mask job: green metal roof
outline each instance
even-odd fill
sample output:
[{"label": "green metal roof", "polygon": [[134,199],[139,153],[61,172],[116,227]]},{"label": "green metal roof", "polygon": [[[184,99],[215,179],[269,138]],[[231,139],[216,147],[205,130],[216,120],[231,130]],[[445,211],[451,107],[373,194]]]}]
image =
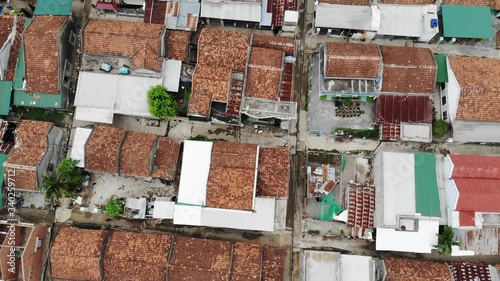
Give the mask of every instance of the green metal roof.
[{"label": "green metal roof", "polygon": [[442,9],[443,27],[444,37],[466,38],[483,39],[493,39],[493,32],[492,15],[489,7],[485,6],[450,5],[442,5]]},{"label": "green metal roof", "polygon": [[8,115],[9,113],[11,100],[12,92],[12,85],[13,85],[12,81],[0,81],[0,115]]},{"label": "green metal roof", "polygon": [[414,153],[415,169],[415,186],[416,208],[416,212],[422,214],[423,216],[440,217],[441,215],[439,195],[437,182],[436,161],[435,155],[431,153]]},{"label": "green metal roof", "polygon": [[[0,154],[0,187],[2,187],[4,180],[4,174],[3,163],[7,160],[8,156],[7,154]],[[0,208],[3,207],[3,192],[0,192]]]},{"label": "green metal roof", "polygon": [[18,61],[15,75],[14,80],[14,95],[13,104],[17,106],[27,106],[43,108],[61,108],[62,102],[62,94],[47,94],[36,92],[31,94],[23,90],[23,83],[25,75],[25,64],[24,43],[22,43],[19,52]]},{"label": "green metal roof", "polygon": [[71,14],[73,1],[69,0],[38,0],[36,6],[34,13],[34,15],[59,15],[66,16]]},{"label": "green metal roof", "polygon": [[437,76],[437,82],[445,83],[448,82],[447,64],[446,60],[446,56],[444,55],[439,54],[435,54],[435,57],[438,69]]}]

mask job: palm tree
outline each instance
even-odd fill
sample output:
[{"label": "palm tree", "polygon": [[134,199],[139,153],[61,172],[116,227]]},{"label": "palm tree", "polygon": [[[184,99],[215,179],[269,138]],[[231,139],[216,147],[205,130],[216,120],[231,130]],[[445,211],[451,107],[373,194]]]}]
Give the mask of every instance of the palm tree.
[{"label": "palm tree", "polygon": [[61,198],[66,197],[70,197],[70,198],[75,196],[75,189],[82,183],[83,177],[80,171],[76,168],[77,161],[72,159],[63,159],[57,167],[53,175],[44,174],[42,182],[42,186],[41,186],[44,191],[45,199],[51,203],[59,203]]},{"label": "palm tree", "polygon": [[438,245],[433,246],[437,248],[440,255],[451,255],[452,251],[452,246],[461,246],[460,242],[456,241],[453,229],[449,226],[445,226],[443,230],[439,235],[438,233]]}]

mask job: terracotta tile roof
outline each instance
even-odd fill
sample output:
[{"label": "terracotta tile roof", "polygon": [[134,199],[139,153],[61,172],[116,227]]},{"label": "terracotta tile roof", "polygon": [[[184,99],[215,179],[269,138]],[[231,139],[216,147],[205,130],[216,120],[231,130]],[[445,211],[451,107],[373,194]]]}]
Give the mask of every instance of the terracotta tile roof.
[{"label": "terracotta tile roof", "polygon": [[500,80],[497,78],[500,77],[500,60],[492,58],[466,57],[456,56],[449,56],[451,67],[461,89],[457,112],[456,119],[460,120],[483,121],[487,121],[500,122],[500,112],[497,105],[500,104]]},{"label": "terracotta tile roof", "polygon": [[120,152],[120,174],[132,176],[146,177],[150,177],[153,165],[152,161],[153,156],[152,153],[158,137],[157,135],[131,131],[126,134]]},{"label": "terracotta tile roof", "polygon": [[231,280],[259,280],[261,268],[261,261],[262,249],[261,245],[240,243],[235,243],[233,253],[232,265],[231,270]]},{"label": "terracotta tile roof", "polygon": [[287,251],[284,249],[264,247],[262,267],[262,280],[267,281],[282,281],[283,279],[285,260],[287,257]]},{"label": "terracotta tile roof", "polygon": [[100,257],[103,244],[107,231],[103,230],[95,230],[81,229],[70,227],[61,227],[58,232],[51,249],[50,256],[52,278],[57,278],[77,280],[85,280],[98,281],[102,280],[100,269]]},{"label": "terracotta tile roof", "polygon": [[[500,30],[496,32],[496,47],[499,48],[500,48]],[[500,6],[500,0],[499,2],[498,0],[497,3],[499,3]],[[500,11],[500,7],[498,8]]]},{"label": "terracotta tile roof", "polygon": [[261,196],[265,196],[279,198],[288,198],[289,191],[290,169],[290,149],[287,147],[261,147],[259,153],[258,179],[257,184],[257,194]]},{"label": "terracotta tile roof", "polygon": [[248,50],[250,42],[250,33],[243,33],[227,31],[209,28],[203,28],[198,43],[198,64],[209,65],[215,67],[225,67],[240,72],[244,72],[246,63]]},{"label": "terracotta tile roof", "polygon": [[253,47],[252,49],[248,67],[247,82],[246,92],[245,97],[256,98],[277,101],[283,69],[284,53],[280,51],[269,49]]},{"label": "terracotta tile roof", "polygon": [[213,142],[211,164],[207,185],[206,207],[242,210],[252,210],[253,204],[256,160],[258,147],[252,144],[221,142]]},{"label": "terracotta tile roof", "polygon": [[[490,7],[492,10],[496,10],[496,11],[500,10],[500,1],[498,0],[490,0],[491,4],[490,2]],[[498,31],[497,34],[497,36],[499,32],[500,34],[500,31]]]},{"label": "terracotta tile roof", "polygon": [[297,9],[297,1],[295,0],[268,0],[267,12],[272,14],[272,20],[271,18],[272,26],[276,26],[280,27],[283,25],[284,17],[284,12],[287,11],[296,11]]},{"label": "terracotta tile roof", "polygon": [[170,248],[172,237],[168,235],[160,234],[126,232],[116,231],[111,234],[106,249],[104,257],[104,267],[106,280],[144,280],[144,274],[147,274],[147,280],[156,281],[164,281],[166,278],[167,259]]},{"label": "terracotta tile roof", "polygon": [[14,77],[19,51],[21,45],[24,28],[25,20],[22,16],[10,16],[2,15],[0,18],[0,46],[3,46],[7,39],[13,30],[15,23],[16,29],[13,45],[11,46],[10,53],[7,68],[6,75],[4,80],[11,81],[15,78]]},{"label": "terracotta tile roof", "polygon": [[37,121],[33,120],[22,120],[16,131],[16,146],[25,146],[34,147],[47,148],[47,137],[49,133],[54,126],[54,124],[50,122]]},{"label": "terracotta tile roof", "polygon": [[145,0],[145,8],[144,23],[164,24],[166,22],[165,21],[167,2],[165,1]]},{"label": "terracotta tile roof", "polygon": [[489,0],[444,0],[443,3],[443,4],[452,5],[459,5],[478,6],[489,6]]},{"label": "terracotta tile roof", "polygon": [[446,264],[444,263],[433,262],[410,259],[388,258],[384,258],[384,262],[386,267],[387,273],[386,281],[452,281],[450,273]]},{"label": "terracotta tile roof", "polygon": [[324,3],[338,5],[348,5],[365,6],[369,6],[370,4],[370,0],[319,0],[319,3]]},{"label": "terracotta tile roof", "polygon": [[[167,38],[165,39],[166,57],[168,59],[179,60],[185,62],[189,61],[189,45],[191,37],[191,32],[174,30],[168,30],[165,36]],[[154,2],[160,2],[159,0]]]},{"label": "terracotta tile roof", "polygon": [[326,77],[353,78],[375,78],[380,76],[379,70],[381,62],[381,58],[378,45],[374,44],[350,43],[330,42],[326,44],[327,59],[326,62]]},{"label": "terracotta tile roof", "polygon": [[[37,172],[37,168],[42,160],[48,148],[47,140],[49,132],[54,126],[54,124],[50,122],[46,122],[30,120],[22,120],[16,131],[16,147],[9,155],[8,159],[4,164],[5,170],[14,171],[10,173],[6,173],[8,179],[16,184],[16,187],[20,189],[33,190],[37,190],[39,186]],[[19,165],[23,166],[26,168],[19,167]]]},{"label": "terracotta tile roof", "polygon": [[169,263],[169,280],[209,281],[226,280],[230,269],[231,243],[226,241],[221,241],[202,239],[198,239],[183,237],[175,237],[174,244]]},{"label": "terracotta tile roof", "polygon": [[288,56],[293,56],[295,51],[295,41],[293,38],[273,36],[257,34],[254,34],[252,40],[252,47],[257,47],[276,50],[284,52]]},{"label": "terracotta tile roof", "polygon": [[420,48],[393,46],[380,46],[383,60],[383,69],[382,92],[403,93],[425,93],[430,94],[434,93],[437,69],[432,52],[429,48]]},{"label": "terracotta tile roof", "polygon": [[180,155],[180,144],[178,141],[165,137],[160,137],[158,143],[158,148],[156,152],[156,156],[154,162],[153,172],[152,176],[164,179],[170,181],[174,180],[176,173]]},{"label": "terracotta tile roof", "polygon": [[377,99],[376,110],[376,122],[383,124],[399,124],[402,122],[414,122],[431,124],[433,117],[433,102],[431,98],[427,96],[412,96],[390,95],[382,95]]},{"label": "terracotta tile roof", "polygon": [[375,202],[375,186],[364,186],[350,185],[349,189],[348,210],[348,226],[353,227],[364,229],[373,229],[374,222]]},{"label": "terracotta tile roof", "polygon": [[126,133],[124,129],[99,125],[96,125],[85,146],[85,166],[86,170],[114,174],[118,174],[118,165],[120,148]]},{"label": "terracotta tile roof", "polygon": [[404,4],[413,5],[419,5],[434,4],[435,0],[382,0],[378,3],[385,4],[401,4],[406,5]]},{"label": "terracotta tile roof", "polygon": [[26,67],[25,71],[26,89],[29,93],[34,91],[48,94],[60,94],[59,83],[59,64],[58,41],[57,34],[63,25],[67,17],[63,16],[37,16],[32,21],[24,33],[25,61]]},{"label": "terracotta tile roof", "polygon": [[159,24],[149,24],[137,22],[96,19],[91,19],[84,28],[83,33],[83,53],[128,57],[132,58],[131,68],[143,68],[157,71],[161,71],[162,66],[161,51],[161,43],[164,26]]},{"label": "terracotta tile roof", "polygon": [[199,114],[205,116],[210,116],[211,102],[213,100],[227,102],[229,94],[230,81],[232,72],[230,68],[208,66],[198,64],[195,69],[193,74],[192,91],[189,102],[188,109],[188,114]]},{"label": "terracotta tile roof", "polygon": [[492,279],[490,275],[489,266],[488,264],[464,263],[447,263],[453,277],[454,281],[476,281],[478,276],[480,281],[491,281]]}]

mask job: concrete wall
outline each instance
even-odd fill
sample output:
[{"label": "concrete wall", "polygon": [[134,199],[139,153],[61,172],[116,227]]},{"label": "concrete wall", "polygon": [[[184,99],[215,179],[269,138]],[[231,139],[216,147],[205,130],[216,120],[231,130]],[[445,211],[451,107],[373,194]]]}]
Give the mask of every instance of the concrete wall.
[{"label": "concrete wall", "polygon": [[42,182],[43,175],[47,172],[47,170],[49,163],[53,164],[54,168],[58,164],[61,152],[63,135],[63,131],[61,128],[54,126],[49,133],[47,137],[48,145],[48,149],[37,168],[37,173],[38,185],[40,186]]},{"label": "concrete wall", "polygon": [[[42,226],[35,226],[26,244],[26,247],[23,254],[22,263],[23,272],[24,280],[37,281],[41,280],[42,275],[42,271],[41,271],[43,255],[46,243],[48,243],[47,239],[47,235],[48,227]],[[41,243],[41,247],[37,248],[36,246],[37,238],[42,241]]]},{"label": "concrete wall", "polygon": [[74,63],[76,55],[76,44],[78,37],[78,33],[79,31],[75,23],[71,18],[68,18],[63,25],[59,31],[58,36],[59,64],[59,81],[60,89],[62,96],[62,107],[64,108],[67,106],[68,96],[71,80],[72,80]]},{"label": "concrete wall", "polygon": [[459,99],[461,91],[460,86],[458,82],[450,65],[448,56],[446,59],[447,63],[448,81],[445,90],[442,91],[442,96],[446,96],[446,104],[442,108],[443,112],[447,110],[447,121],[450,122],[456,119],[456,116],[458,108]]}]

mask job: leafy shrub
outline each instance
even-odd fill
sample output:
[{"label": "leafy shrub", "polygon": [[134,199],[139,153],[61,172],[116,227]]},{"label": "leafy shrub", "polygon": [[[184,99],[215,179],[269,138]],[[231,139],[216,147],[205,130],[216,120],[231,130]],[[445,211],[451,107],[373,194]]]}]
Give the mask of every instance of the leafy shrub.
[{"label": "leafy shrub", "polygon": [[157,118],[166,118],[175,116],[177,111],[177,105],[171,94],[168,93],[166,88],[161,85],[157,85],[150,88],[147,93],[148,99],[149,110],[152,115]]},{"label": "leafy shrub", "polygon": [[105,213],[109,216],[114,217],[118,217],[123,214],[124,210],[124,205],[120,200],[116,199],[113,199],[108,201],[105,207]]},{"label": "leafy shrub", "polygon": [[354,105],[354,101],[353,103],[352,99],[346,99],[343,101],[343,105],[347,107],[350,107]]},{"label": "leafy shrub", "polygon": [[432,125],[432,131],[434,136],[440,138],[446,136],[449,132],[449,124],[446,122],[442,120],[435,120]]}]

